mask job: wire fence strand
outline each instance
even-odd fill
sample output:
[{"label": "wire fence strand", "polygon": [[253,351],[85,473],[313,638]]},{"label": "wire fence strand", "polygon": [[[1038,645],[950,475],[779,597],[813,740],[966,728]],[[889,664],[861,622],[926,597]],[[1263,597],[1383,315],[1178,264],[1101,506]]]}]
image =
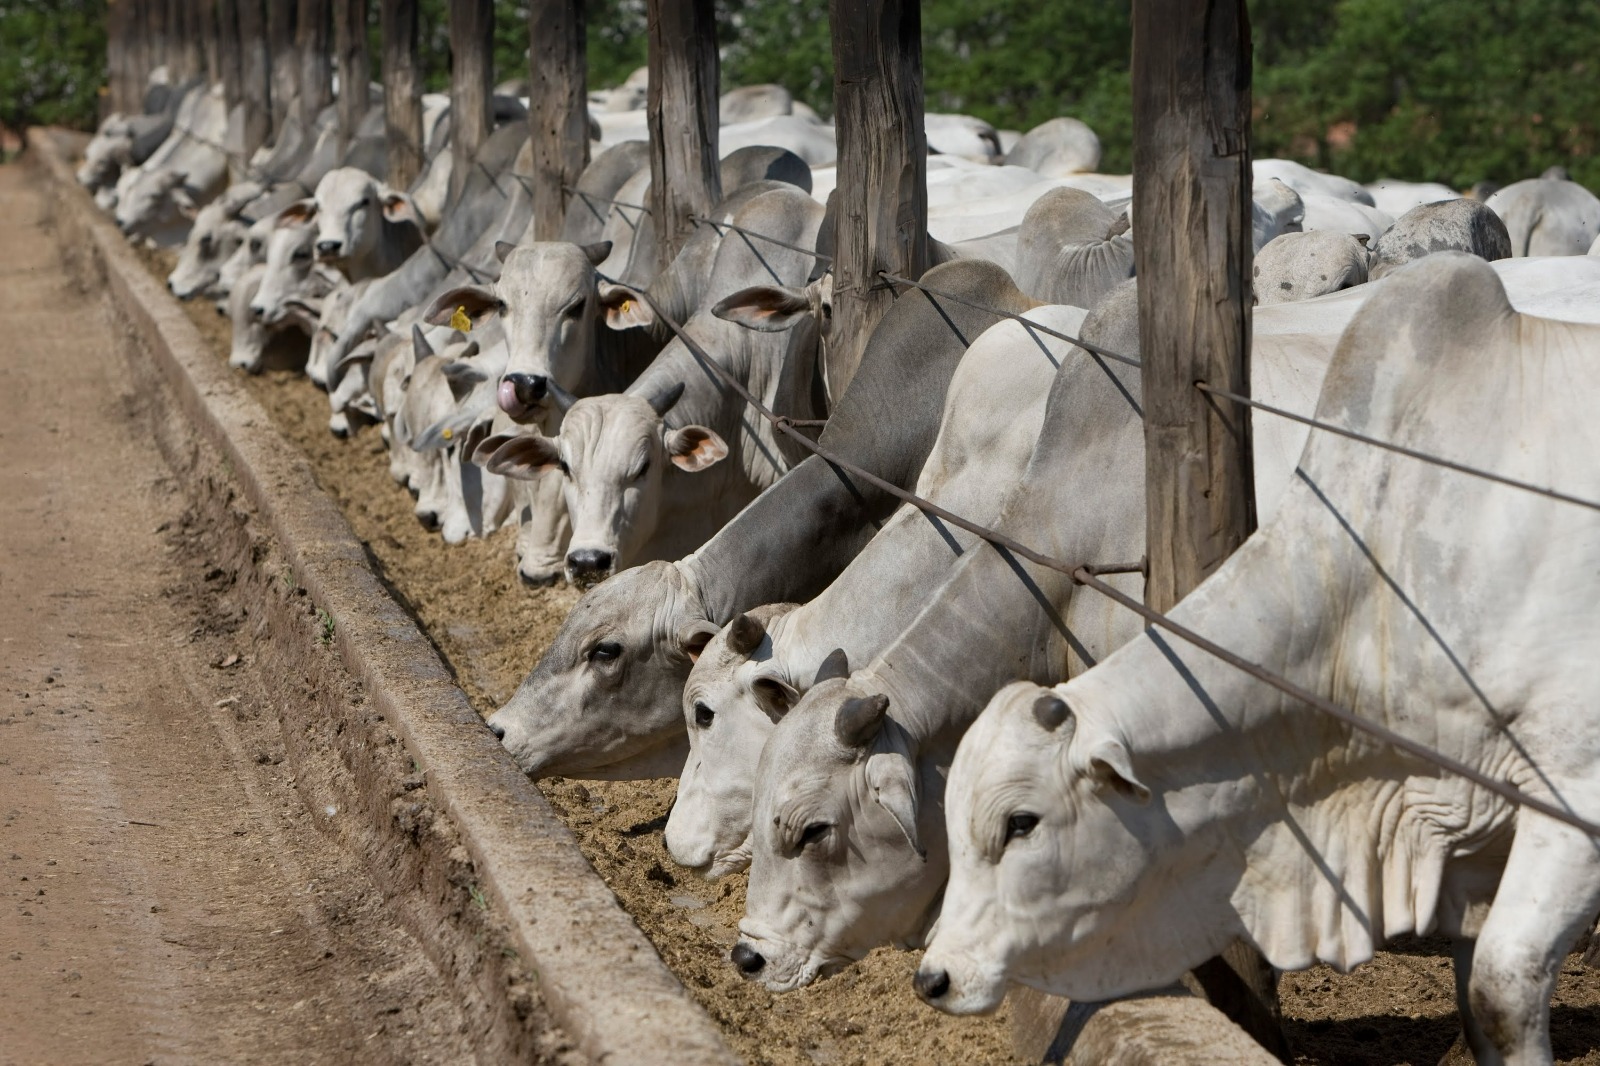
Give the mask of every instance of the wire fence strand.
[{"label": "wire fence strand", "polygon": [[1291,697],[1387,744],[1468,780],[1519,806],[1532,810],[1577,829],[1593,837],[1600,838],[1600,826],[1577,815],[1422,744],[1316,694],[1273,672],[1236,654],[1102,581],[1089,568],[1081,568],[1073,577],[1079,583],[1092,588],[1129,610],[1228,664]]},{"label": "wire fence strand", "polygon": [[1577,506],[1600,511],[1600,503],[1553,489],[1497,474],[1366,435],[1353,430],[1289,411],[1251,398],[1212,386],[1204,382],[1196,382],[1195,387],[1205,393],[1258,409],[1270,414],[1304,424],[1312,428],[1336,434],[1364,444],[1495,483]]}]

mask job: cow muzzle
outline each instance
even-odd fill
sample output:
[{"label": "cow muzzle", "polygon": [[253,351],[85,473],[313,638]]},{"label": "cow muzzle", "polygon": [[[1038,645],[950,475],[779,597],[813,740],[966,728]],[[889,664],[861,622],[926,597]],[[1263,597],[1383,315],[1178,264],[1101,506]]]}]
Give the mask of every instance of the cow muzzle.
[{"label": "cow muzzle", "polygon": [[498,406],[515,421],[522,422],[531,419],[545,404],[550,395],[549,380],[546,376],[521,373],[511,373],[502,376],[497,391]]},{"label": "cow muzzle", "polygon": [[612,575],[615,565],[615,553],[601,549],[584,548],[570,551],[566,558],[566,568],[569,581],[575,586],[585,589],[604,580]]},{"label": "cow muzzle", "polygon": [[329,261],[337,259],[342,252],[343,242],[336,240],[319,240],[316,244],[315,248],[318,260]]}]

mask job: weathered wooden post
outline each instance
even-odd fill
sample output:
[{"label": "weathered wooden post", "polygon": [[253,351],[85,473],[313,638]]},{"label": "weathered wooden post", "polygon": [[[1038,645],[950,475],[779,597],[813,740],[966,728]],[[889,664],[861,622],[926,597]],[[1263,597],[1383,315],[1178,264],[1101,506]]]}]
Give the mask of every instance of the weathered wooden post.
[{"label": "weathered wooden post", "polygon": [[175,26],[175,40],[177,61],[183,81],[198,79],[204,73],[202,59],[197,0],[173,0],[175,15],[168,16]]},{"label": "weathered wooden post", "polygon": [[293,0],[268,0],[266,7],[267,48],[270,65],[270,109],[273,139],[278,137],[289,114],[290,107],[297,96],[300,64],[295,45],[295,21],[296,6]]},{"label": "weathered wooden post", "polygon": [[166,4],[167,0],[146,0],[143,6],[146,48],[150,71],[163,66],[167,67],[168,77],[172,80],[166,23],[167,13]]},{"label": "weathered wooden post", "polygon": [[466,178],[479,149],[492,130],[493,54],[493,0],[450,0],[450,43],[452,60],[451,93],[451,140],[453,156],[451,180],[451,197],[458,192]]},{"label": "weathered wooden post", "polygon": [[127,23],[128,0],[107,0],[107,76],[105,93],[108,98],[102,101],[99,118],[103,119],[108,110],[126,113],[137,109],[130,107],[131,94],[129,33]]},{"label": "weathered wooden post", "polygon": [[216,0],[217,16],[218,63],[224,90],[224,100],[230,116],[244,101],[243,54],[238,25],[238,9],[242,0]]},{"label": "weathered wooden post", "polygon": [[[1196,390],[1200,380],[1239,394],[1249,394],[1252,241],[1251,224],[1251,36],[1245,0],[1136,0],[1133,13],[1134,235],[1139,294],[1147,479],[1147,604],[1165,613],[1220,565],[1256,528],[1249,411]],[[1280,1058],[1286,1052],[1272,971],[1258,952],[1240,945],[1195,971],[1213,1003]]]},{"label": "weathered wooden post", "polygon": [[217,0],[196,0],[198,27],[203,72],[208,87],[226,79],[221,64],[221,47]]},{"label": "weathered wooden post", "polygon": [[370,79],[370,62],[367,30],[368,22],[368,0],[333,0],[335,67],[339,82],[337,103],[341,135],[347,147],[354,139],[358,128],[367,110]]},{"label": "weathered wooden post", "polygon": [[237,31],[242,60],[242,89],[245,117],[241,150],[242,158],[247,161],[267,139],[271,131],[271,70],[262,0],[236,0]]},{"label": "weathered wooden post", "polygon": [[926,170],[920,0],[830,0],[834,63],[835,123],[838,150],[835,247],[833,267],[833,324],[827,341],[826,383],[835,402],[853,377],[873,328],[895,297],[878,276],[881,270],[916,280],[928,266]]},{"label": "weathered wooden post", "polygon": [[533,0],[529,9],[528,36],[530,43],[530,131],[533,159],[533,236],[538,241],[555,241],[561,237],[567,200],[566,189],[574,186],[589,161],[586,49],[586,20],[583,0]]},{"label": "weathered wooden post", "polygon": [[419,0],[380,0],[380,19],[388,160],[388,181],[393,187],[406,188],[420,174],[423,163],[422,75],[418,53],[419,43]]},{"label": "weathered wooden post", "polygon": [[330,0],[298,0],[295,24],[295,49],[300,63],[296,107],[297,117],[309,137],[312,124],[319,113],[333,102],[333,49]]},{"label": "weathered wooden post", "polygon": [[648,0],[649,41],[647,118],[651,166],[649,201],[657,244],[658,261],[663,268],[672,261],[695,227],[691,216],[708,215],[721,198],[719,155],[719,65],[713,0]]}]

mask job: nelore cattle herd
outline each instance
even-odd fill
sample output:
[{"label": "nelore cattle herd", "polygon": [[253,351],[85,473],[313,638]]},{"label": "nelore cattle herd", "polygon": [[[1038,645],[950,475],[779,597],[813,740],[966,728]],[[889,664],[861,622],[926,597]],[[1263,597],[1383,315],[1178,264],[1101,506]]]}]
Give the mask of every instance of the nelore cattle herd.
[{"label": "nelore cattle herd", "polygon": [[[848,382],[830,363],[833,129],[776,85],[735,90],[721,99],[721,204],[662,270],[651,215],[642,80],[590,97],[593,161],[573,191],[561,241],[532,242],[526,105],[508,89],[469,174],[451,175],[449,101],[425,96],[426,167],[407,190],[386,185],[379,95],[356,137],[340,137],[331,109],[303,128],[293,120],[246,166],[224,155],[228,122],[219,87],[151,84],[144,114],[107,119],[79,173],[129,238],[183,248],[168,283],[176,297],[213,299],[233,323],[232,364],[248,372],[290,357],[328,394],[334,434],[376,424],[420,520],[452,543],[517,525],[517,571],[529,586],[567,580],[588,589],[490,728],[528,775],[620,779],[682,776],[664,834],[673,859],[711,878],[749,868],[746,908],[730,963],[775,991],[799,988],[886,944],[925,947],[913,989],[932,1006],[959,1014],[995,1009],[1012,982],[1088,1002],[1162,986],[1241,939],[1280,970],[1361,964],[1394,935],[1438,931],[1454,939],[1463,1035],[1480,1063],[1550,1063],[1549,999],[1564,956],[1600,910],[1600,843],[1584,832],[1325,715],[1086,588],[847,474],[754,415],[723,374],[782,416],[818,421],[829,453],[1057,559],[1106,564],[1146,554],[1144,431],[1139,370],[1054,336],[1075,336],[1136,361],[1140,349],[1129,176],[1099,174],[1100,143],[1083,123],[1061,117],[1019,136],[962,115],[927,116],[931,295],[908,290],[886,311]],[[1262,403],[1575,498],[1539,495],[1257,410],[1252,415],[1258,530],[1171,617],[1321,697],[1590,823],[1600,814],[1600,335],[1600,200],[1558,171],[1466,197],[1443,185],[1352,181],[1279,159],[1255,162],[1252,395]],[[1144,578],[1127,572],[1105,580],[1137,598]]]}]

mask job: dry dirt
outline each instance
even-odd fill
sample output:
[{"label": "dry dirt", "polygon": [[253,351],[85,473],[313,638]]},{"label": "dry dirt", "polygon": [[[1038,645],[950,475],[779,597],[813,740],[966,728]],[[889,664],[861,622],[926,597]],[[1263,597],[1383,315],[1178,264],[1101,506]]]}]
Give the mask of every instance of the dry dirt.
[{"label": "dry dirt", "polygon": [[[547,1063],[569,1061],[564,1040],[524,981],[490,999],[458,978],[457,939],[499,946],[487,916],[456,937],[441,920],[415,855],[454,844],[445,828],[405,854],[389,846],[378,864],[360,786],[315,730],[291,729],[283,710],[362,702],[331,649],[319,646],[315,614],[264,572],[274,565],[270,546],[247,535],[250,517],[234,507],[226,471],[173,463],[174,447],[198,454],[152,388],[130,372],[131,345],[103,302],[70,282],[31,175],[17,166],[0,167],[0,332],[0,457],[0,816],[0,1063],[421,1062],[499,1061],[513,1047]],[[512,1001],[518,1032],[508,1039],[497,1023]],[[424,788],[415,799],[419,819],[429,803]]]},{"label": "dry dirt", "polygon": [[[986,1019],[952,1019],[926,1009],[909,992],[917,955],[884,950],[807,990],[776,997],[738,978],[726,958],[743,905],[744,875],[709,884],[673,865],[661,836],[676,782],[586,783],[557,780],[540,784],[577,835],[582,849],[691,993],[722,1026],[733,1049],[752,1064],[1002,1063],[1014,1061],[1005,1013]],[[476,708],[486,716],[509,696],[550,640],[576,596],[571,590],[526,590],[515,579],[511,530],[452,548],[422,528],[411,514],[411,498],[388,477],[385,449],[375,429],[344,442],[327,433],[327,399],[300,374],[278,370],[247,380],[251,391],[313,463],[319,482],[338,500],[381,573],[441,649]],[[1448,949],[1442,942],[1408,941],[1347,976],[1322,967],[1285,977],[1280,988],[1296,1062],[1308,1066],[1433,1066],[1450,1049],[1457,1032]],[[1574,956],[1563,974],[1552,1013],[1558,1062],[1600,1064],[1600,973],[1583,968]],[[222,359],[228,348],[227,322],[206,305],[193,304],[189,310]],[[163,274],[171,255],[151,255],[151,268]]]}]

